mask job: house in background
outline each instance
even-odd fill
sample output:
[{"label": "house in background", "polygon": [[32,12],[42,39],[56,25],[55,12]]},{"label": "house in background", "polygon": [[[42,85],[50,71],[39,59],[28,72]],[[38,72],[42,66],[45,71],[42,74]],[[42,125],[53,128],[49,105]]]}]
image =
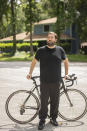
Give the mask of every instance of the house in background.
[{"label": "house in background", "polygon": [[[55,17],[56,18],[52,18],[40,21],[40,22],[34,24],[34,30],[33,37],[33,41],[37,40],[38,41],[43,41],[41,42],[45,41],[44,42],[47,40],[47,36],[48,32],[56,30],[55,29],[55,25],[57,18]],[[67,29],[64,34],[61,34],[60,38],[62,41],[65,40],[63,41],[67,40],[71,40],[72,39],[70,29]],[[29,35],[23,40],[25,41],[29,41],[30,39]]]},{"label": "house in background", "polygon": [[[32,38],[33,41],[38,41],[40,46],[42,46],[46,44],[47,36],[48,32],[50,31],[54,31],[55,29],[55,24],[57,19],[55,16],[54,18],[50,18],[45,20],[42,20],[37,23],[34,24],[34,28]],[[77,44],[75,39],[77,38],[75,38],[76,34],[75,30],[74,28],[76,27],[71,26],[73,27],[67,28],[64,33],[65,34],[61,34],[60,38],[61,42],[65,42],[66,41],[70,43],[71,45],[73,40],[73,42],[72,49],[71,48],[72,53],[75,53],[77,51],[77,47],[76,43]],[[17,34],[16,37],[17,42],[21,41],[22,42],[29,42],[30,40],[30,36],[29,32],[27,35],[26,32],[23,33]],[[8,42],[13,40],[13,37],[11,36],[0,40],[0,42],[4,42],[8,41]]]},{"label": "house in background", "polygon": [[[45,20],[43,20],[39,22],[34,24],[34,30],[33,37],[33,41],[38,41],[40,46],[44,45],[46,44],[47,36],[48,32],[50,31],[54,31],[55,29],[55,24],[57,19],[55,16],[54,18],[50,18]],[[66,42],[70,43],[71,49],[71,54],[75,54],[78,53],[79,48],[80,46],[79,47],[80,43],[79,38],[77,34],[76,28],[76,24],[75,23],[70,26],[72,27],[66,28],[66,29],[64,33],[63,34],[62,33],[60,37],[61,43]],[[29,41],[30,39],[29,35],[23,40],[25,41]]]}]

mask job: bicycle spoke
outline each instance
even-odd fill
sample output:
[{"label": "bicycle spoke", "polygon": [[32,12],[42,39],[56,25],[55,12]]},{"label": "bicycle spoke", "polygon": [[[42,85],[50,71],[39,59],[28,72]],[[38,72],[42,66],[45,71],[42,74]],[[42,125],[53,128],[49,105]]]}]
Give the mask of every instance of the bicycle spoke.
[{"label": "bicycle spoke", "polygon": [[25,90],[22,90],[18,91],[14,93],[10,96],[9,97],[6,103],[6,111],[8,116],[14,121],[18,123],[26,123],[34,119],[37,115],[39,107],[39,102],[36,96],[32,93],[29,94],[29,92]]},{"label": "bicycle spoke", "polygon": [[[80,91],[75,89],[69,89],[68,88],[67,93],[63,92],[61,93],[60,98],[59,113],[60,117],[61,117],[66,120],[77,120],[84,116],[86,112],[86,108],[87,104],[85,95]],[[80,105],[79,103],[80,101]]]},{"label": "bicycle spoke", "polygon": [[71,107],[73,107],[73,105],[69,95],[67,91],[67,89],[65,93],[65,94],[70,106]]}]

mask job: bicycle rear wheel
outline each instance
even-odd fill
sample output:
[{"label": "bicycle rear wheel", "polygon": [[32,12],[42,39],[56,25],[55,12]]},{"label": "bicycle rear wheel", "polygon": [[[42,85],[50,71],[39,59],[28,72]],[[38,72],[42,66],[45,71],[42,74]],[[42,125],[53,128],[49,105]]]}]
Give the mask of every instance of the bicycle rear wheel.
[{"label": "bicycle rear wheel", "polygon": [[[19,90],[17,91],[12,93],[8,98],[6,102],[5,108],[6,110],[6,112],[9,118],[15,122],[21,124],[25,124],[31,121],[37,116],[40,105],[39,101],[35,94],[29,91],[25,90]],[[25,105],[24,103],[25,101]]]},{"label": "bicycle rear wheel", "polygon": [[[86,114],[87,110],[87,99],[85,95],[80,91],[76,89],[67,89],[67,90],[67,94],[66,94],[63,90],[63,92],[61,92],[60,97],[59,112],[59,116],[63,119],[69,121],[73,121],[77,120],[81,118]],[[67,95],[68,94],[69,99],[68,100]]]}]

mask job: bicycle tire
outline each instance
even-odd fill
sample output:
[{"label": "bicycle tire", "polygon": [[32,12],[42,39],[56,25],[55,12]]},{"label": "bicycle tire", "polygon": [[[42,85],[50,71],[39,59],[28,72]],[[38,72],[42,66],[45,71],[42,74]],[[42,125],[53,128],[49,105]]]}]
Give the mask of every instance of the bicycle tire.
[{"label": "bicycle tire", "polygon": [[[70,106],[67,106],[70,104],[67,104],[65,99],[67,99],[64,97],[66,97],[65,93],[63,90],[60,94],[60,98],[59,111],[59,116],[63,119],[69,121],[75,121],[80,119],[86,114],[87,110],[87,98],[84,93],[83,94],[80,90],[74,89],[67,89],[67,92],[70,98],[71,102],[73,102],[73,104],[72,109],[70,109]],[[69,112],[69,109],[72,110],[73,110],[72,114],[69,114],[72,112]],[[81,100],[83,100],[84,104],[82,102],[83,106],[82,105],[81,107]],[[79,97],[78,99],[76,95],[76,93]],[[76,107],[75,112],[74,111],[74,107]],[[78,116],[77,114],[81,111],[81,112]],[[83,107],[83,111],[81,108]],[[65,105],[66,103],[66,106],[63,105]],[[79,100],[80,98],[80,102]],[[79,101],[80,103],[78,103]]]},{"label": "bicycle tire", "polygon": [[[21,124],[25,124],[35,119],[38,113],[40,105],[39,101],[36,95],[30,91],[24,90],[19,90],[14,92],[7,98],[5,106],[5,109],[7,114],[10,119],[15,122]],[[33,102],[28,100],[32,110],[32,108],[34,109],[31,111],[29,113],[32,112],[34,112],[32,111],[35,110],[34,114],[31,115],[33,116],[29,116],[29,114],[27,114],[28,112],[30,110],[28,109],[27,108],[25,112],[27,112],[25,115],[25,113],[23,114],[21,115],[19,110],[21,110],[19,109],[21,106],[19,108],[17,103],[21,101],[19,100],[22,100],[22,105],[23,103],[23,99],[25,96],[25,99],[27,95],[30,95],[30,98],[28,99],[33,100]],[[16,103],[17,105],[17,106],[18,109],[16,110],[15,106],[16,108]],[[12,98],[14,102],[13,104],[12,102]],[[19,111],[18,114],[17,113],[18,110]],[[19,97],[20,95],[21,97],[22,98]],[[17,114],[18,115],[14,115],[16,114]],[[14,117],[16,116],[17,118]],[[26,118],[21,118],[24,117]],[[35,100],[35,104],[34,102]],[[27,105],[26,107],[28,107]],[[18,116],[19,114],[19,118]]]}]

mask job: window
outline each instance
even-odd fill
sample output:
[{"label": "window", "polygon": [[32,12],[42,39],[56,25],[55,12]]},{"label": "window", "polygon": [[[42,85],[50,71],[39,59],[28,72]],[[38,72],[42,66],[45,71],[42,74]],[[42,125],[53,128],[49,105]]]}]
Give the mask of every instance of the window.
[{"label": "window", "polygon": [[44,32],[49,32],[49,25],[44,25]]}]

